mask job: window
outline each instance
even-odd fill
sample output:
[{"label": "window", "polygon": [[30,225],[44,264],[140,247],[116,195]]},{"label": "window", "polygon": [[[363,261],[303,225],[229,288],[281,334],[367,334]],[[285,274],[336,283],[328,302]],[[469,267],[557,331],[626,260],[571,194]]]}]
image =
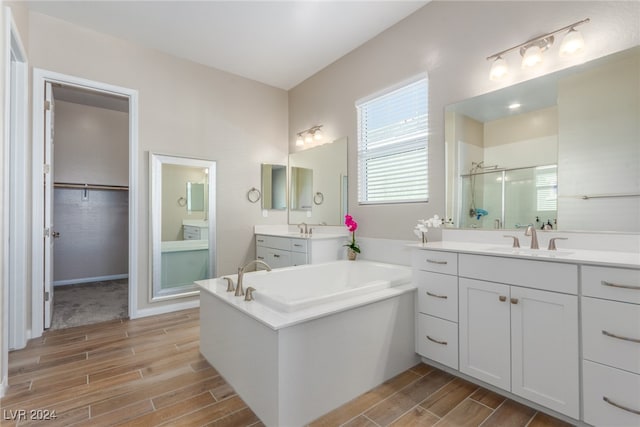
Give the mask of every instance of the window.
[{"label": "window", "polygon": [[427,145],[428,123],[428,82],[425,77],[398,88],[356,103],[358,119],[358,200],[360,204],[370,204],[420,202],[428,202],[428,152]]},{"label": "window", "polygon": [[557,165],[551,165],[549,166],[543,166],[535,168],[535,177],[537,209],[539,211],[557,211]]}]

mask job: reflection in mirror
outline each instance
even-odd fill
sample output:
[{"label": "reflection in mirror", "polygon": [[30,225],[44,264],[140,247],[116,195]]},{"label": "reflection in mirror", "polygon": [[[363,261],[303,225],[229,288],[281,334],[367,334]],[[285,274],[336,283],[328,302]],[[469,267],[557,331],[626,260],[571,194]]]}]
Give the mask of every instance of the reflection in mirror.
[{"label": "reflection in mirror", "polygon": [[299,167],[291,167],[291,210],[298,211],[311,211],[312,207],[313,193],[313,170],[311,169]]},{"label": "reflection in mirror", "polygon": [[640,46],[449,106],[445,110],[445,135],[447,155],[447,217],[453,219],[454,226],[469,228],[517,228],[528,224],[562,230],[640,232],[640,79]]},{"label": "reflection in mirror", "polygon": [[283,210],[287,208],[287,199],[286,190],[287,186],[286,169],[286,165],[268,164],[262,164],[262,209],[279,210]]},{"label": "reflection in mirror", "polygon": [[151,229],[150,244],[152,251],[152,301],[194,295],[199,292],[193,281],[216,277],[215,254],[215,161],[170,156],[150,153],[151,185]]},{"label": "reflection in mirror", "polygon": [[[294,208],[293,199],[290,201],[289,224],[298,224],[302,222],[313,224],[336,225],[342,225],[348,207],[347,202],[347,138],[343,137],[332,142],[301,151],[289,154],[290,182],[290,194],[293,194],[291,190],[294,185],[293,168],[305,168],[313,171],[312,187],[309,196],[309,209],[302,210]],[[315,203],[313,197],[319,193],[322,194],[322,203]]]},{"label": "reflection in mirror", "polygon": [[204,203],[205,197],[204,195],[205,191],[205,183],[187,182],[187,210],[191,212],[204,212],[205,202]]}]

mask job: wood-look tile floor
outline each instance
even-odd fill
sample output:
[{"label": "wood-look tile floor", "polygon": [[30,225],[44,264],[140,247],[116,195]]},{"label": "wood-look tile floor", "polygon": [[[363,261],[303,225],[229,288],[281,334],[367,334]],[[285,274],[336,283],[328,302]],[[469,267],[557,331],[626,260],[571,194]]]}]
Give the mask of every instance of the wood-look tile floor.
[{"label": "wood-look tile floor", "polygon": [[[23,426],[39,424],[49,426],[263,426],[259,419],[217,372],[199,353],[199,310],[194,309],[140,319],[116,321],[46,332],[42,338],[31,340],[24,349],[9,354],[9,388],[6,396],[0,401],[1,426]],[[311,427],[330,426],[511,426],[563,426],[567,424],[427,365],[419,364],[311,423]],[[55,419],[38,420],[31,418],[46,417],[55,414]]]}]

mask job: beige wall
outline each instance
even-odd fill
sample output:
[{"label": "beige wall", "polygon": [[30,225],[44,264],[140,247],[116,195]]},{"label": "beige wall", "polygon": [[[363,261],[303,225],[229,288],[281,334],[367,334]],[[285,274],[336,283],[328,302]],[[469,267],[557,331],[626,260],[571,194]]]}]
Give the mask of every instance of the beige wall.
[{"label": "beige wall", "polygon": [[137,90],[139,94],[138,207],[138,254],[131,254],[138,266],[138,308],[149,307],[149,187],[148,151],[217,160],[217,204],[218,274],[234,273],[238,265],[255,256],[252,234],[254,223],[286,223],[286,212],[272,212],[267,220],[262,218],[259,206],[249,203],[246,198],[247,189],[260,186],[260,163],[282,163],[287,155],[288,103],[285,91],[177,58],[40,14],[29,13],[29,51],[31,66]]},{"label": "beige wall", "polygon": [[[294,152],[295,133],[315,124],[323,124],[325,133],[334,136],[349,136],[349,212],[360,222],[360,236],[403,239],[414,239],[412,229],[418,219],[445,214],[445,195],[444,107],[449,104],[563,68],[638,44],[640,37],[640,5],[636,2],[550,2],[541,7],[539,2],[454,2],[434,1],[291,90],[289,94],[289,145]],[[355,101],[425,71],[429,77],[429,180],[430,201],[426,203],[372,206],[357,206],[357,150]],[[487,56],[525,41],[536,35],[562,27],[590,16],[592,22],[580,27],[587,42],[587,52],[574,62],[548,55],[543,66],[532,70],[523,70],[515,63],[511,68],[509,78],[499,83],[488,81],[489,64],[486,60]],[[506,59],[513,63],[519,59],[515,52]]]},{"label": "beige wall", "polygon": [[54,182],[128,186],[128,164],[129,158],[128,147],[128,113],[122,112],[62,101],[55,101],[55,111]]}]

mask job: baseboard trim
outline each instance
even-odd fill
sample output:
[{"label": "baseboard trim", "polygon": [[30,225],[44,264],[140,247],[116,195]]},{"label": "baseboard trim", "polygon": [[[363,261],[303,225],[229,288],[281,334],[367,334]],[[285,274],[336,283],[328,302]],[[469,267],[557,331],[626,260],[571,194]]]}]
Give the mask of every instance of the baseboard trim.
[{"label": "baseboard trim", "polygon": [[119,274],[115,275],[99,276],[73,279],[54,281],[53,284],[55,286],[61,286],[93,282],[115,280],[124,279],[128,278],[128,274]]},{"label": "baseboard trim", "polygon": [[0,386],[0,398],[4,397],[6,394],[8,390],[8,377],[3,377],[2,380],[2,382]]},{"label": "baseboard trim", "polygon": [[193,308],[200,307],[200,300],[196,298],[196,300],[168,305],[164,305],[156,307],[145,308],[136,310],[134,318],[140,318],[145,317],[177,311]]}]

